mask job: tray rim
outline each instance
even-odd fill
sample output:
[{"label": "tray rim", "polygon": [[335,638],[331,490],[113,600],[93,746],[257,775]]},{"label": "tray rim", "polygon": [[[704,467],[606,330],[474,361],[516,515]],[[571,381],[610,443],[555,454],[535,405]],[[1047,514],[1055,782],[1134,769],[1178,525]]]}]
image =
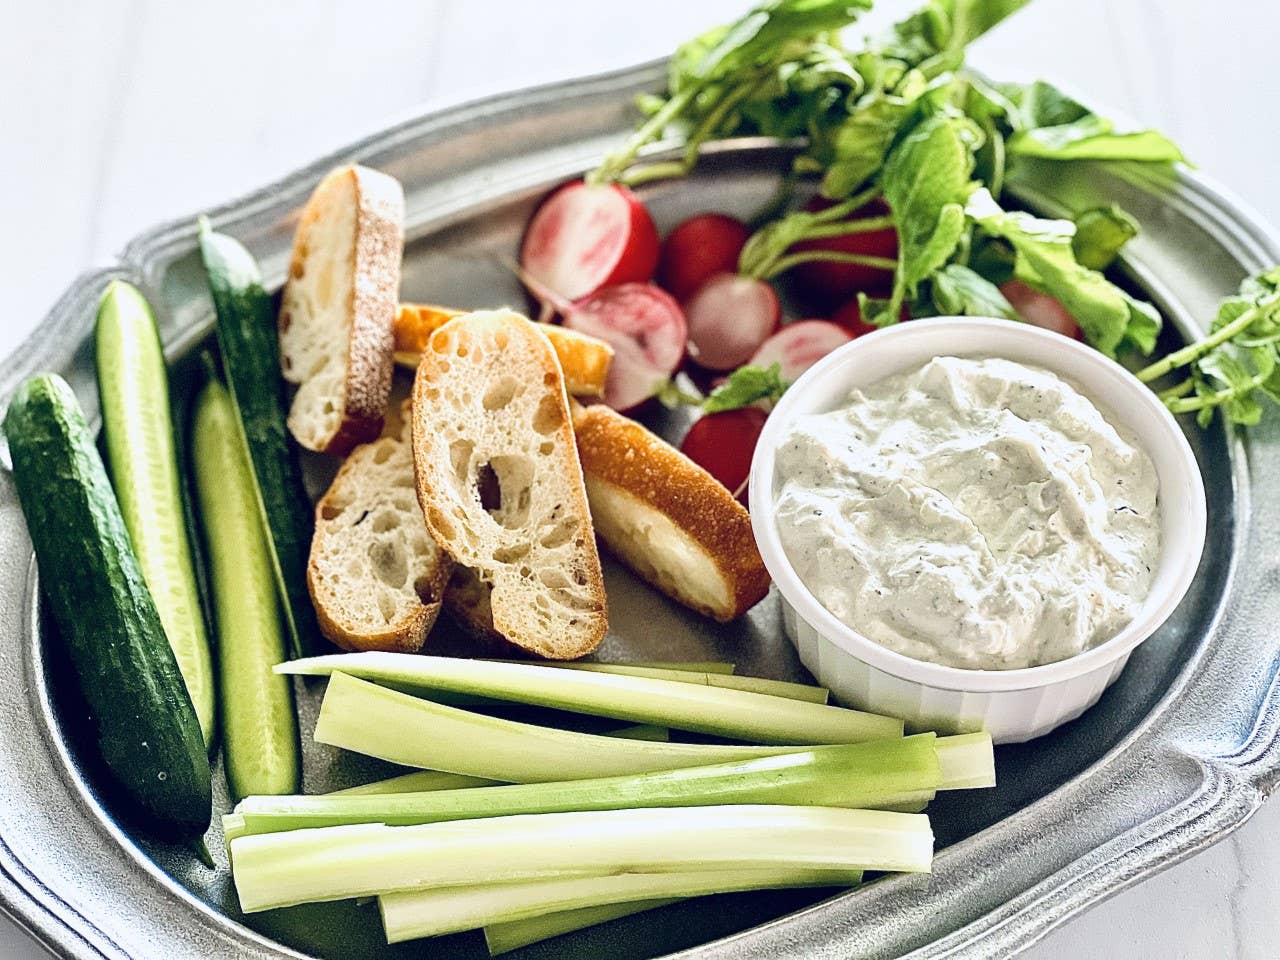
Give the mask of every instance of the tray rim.
[{"label": "tray rim", "polygon": [[[1280,675],[1273,673],[1247,733],[1228,754],[1178,750],[1179,757],[1195,762],[1204,773],[1200,788],[1167,811],[1156,831],[1146,836],[1140,828],[1120,835],[1092,851],[1131,857],[1122,872],[1108,871],[1106,860],[1075,871],[1087,858],[1078,858],[1004,905],[906,957],[997,957],[1019,952],[1077,913],[1220,840],[1248,820],[1280,780]],[[291,195],[303,192],[334,162],[351,160],[475,118],[593,92],[621,91],[652,84],[665,75],[665,59],[632,67],[503,93],[433,109],[431,102],[394,122],[265,185],[206,211],[216,226],[243,220]],[[194,237],[193,217],[175,217],[137,235],[113,258],[78,275],[32,331],[0,364],[0,396],[6,400],[19,376],[43,367],[70,338],[80,340],[86,326],[84,309],[107,279],[142,274],[148,261]],[[0,835],[0,909],[56,956],[83,958],[132,957],[83,914],[48,890]],[[1280,261],[1280,237],[1250,206],[1205,174],[1180,167],[1171,178],[1180,187],[1169,202],[1184,203],[1218,225],[1217,237],[1236,241],[1239,261],[1259,266]],[[671,956],[700,958],[791,955],[779,947],[778,938],[815,937],[814,919],[836,901],[825,901],[765,924]],[[1151,752],[1153,731],[1185,694],[1211,647],[1203,643],[1147,718],[1104,755],[1054,792],[1067,791],[1095,777],[1116,759],[1139,748]],[[1249,533],[1249,435],[1236,432],[1230,439],[1234,480],[1244,519],[1237,524],[1229,584],[1233,583],[1241,544]],[[980,833],[942,851],[940,858],[955,857],[982,838]],[[1127,174],[1136,180],[1151,178],[1151,173],[1133,165]],[[1035,804],[1006,818],[1001,824],[1029,817]],[[257,940],[269,941],[230,918],[222,918]],[[302,956],[289,948],[272,944],[285,956]],[[200,901],[207,913],[218,912]]]}]

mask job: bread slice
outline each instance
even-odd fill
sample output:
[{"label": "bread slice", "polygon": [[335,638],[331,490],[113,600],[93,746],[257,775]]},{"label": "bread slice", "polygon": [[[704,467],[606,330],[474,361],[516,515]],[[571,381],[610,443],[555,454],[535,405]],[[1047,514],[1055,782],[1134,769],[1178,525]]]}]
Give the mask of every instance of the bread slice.
[{"label": "bread slice", "polygon": [[705,470],[638,423],[602,405],[583,407],[574,403],[573,420],[595,530],[607,547],[639,576],[681,604],[722,622],[737,618],[765,596],[770,582],[752,533],[749,515],[732,494]]},{"label": "bread slice", "polygon": [[279,324],[282,369],[286,379],[299,385],[288,416],[288,427],[302,447],[339,456],[379,435],[391,387],[394,319],[398,297],[403,246],[404,198],[400,184],[391,177],[355,164],[333,170],[321,181],[306,204],[297,227],[288,279],[283,293]]},{"label": "bread slice", "polygon": [[[602,397],[614,351],[610,345],[599,339],[551,324],[539,324],[538,328],[550,340],[560,362],[568,392],[573,396]],[[400,303],[394,329],[396,363],[415,370],[426,344],[435,330],[465,311],[428,304]]]},{"label": "bread slice", "polygon": [[335,644],[350,651],[418,652],[439,613],[450,564],[429,533],[416,498],[412,450],[407,437],[386,436],[354,449],[316,507],[316,523],[308,568],[308,585],[322,631]]},{"label": "bread slice", "polygon": [[449,322],[431,336],[414,380],[412,434],[418,495],[430,531],[444,550],[490,587],[494,630],[521,649],[548,658],[568,659],[594,652],[606,633],[607,621],[604,586],[571,425],[563,376],[555,351],[536,325],[516,313],[506,310],[472,313]]}]

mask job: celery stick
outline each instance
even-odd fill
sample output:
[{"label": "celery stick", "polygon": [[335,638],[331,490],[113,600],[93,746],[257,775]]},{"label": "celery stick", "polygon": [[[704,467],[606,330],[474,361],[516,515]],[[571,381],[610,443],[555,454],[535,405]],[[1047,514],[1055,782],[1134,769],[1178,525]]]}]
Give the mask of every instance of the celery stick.
[{"label": "celery stick", "polygon": [[414,697],[336,672],[330,679],[314,732],[316,741],[408,766],[516,783],[597,778],[672,769],[795,752],[802,747],[659,743],[612,738],[550,728],[479,714]]},{"label": "celery stick", "polygon": [[836,808],[745,805],[537,814],[399,827],[363,824],[237,837],[230,844],[233,875],[243,910],[252,912],[298,904],[418,889],[633,872],[656,873],[759,868],[787,868],[928,872],[932,858],[932,836],[927,816]]},{"label": "celery stick", "polygon": [[939,789],[951,790],[994,787],[996,783],[993,748],[990,735],[984,731],[963,735],[939,737],[936,742],[937,755],[941,770],[941,783]]},{"label": "celery stick", "polygon": [[777,756],[614,778],[473,788],[380,796],[263,796],[246,798],[235,808],[237,834],[246,835],[356,823],[381,823],[395,826],[524,814],[659,807],[698,807],[734,804],[766,804],[872,808],[902,802],[918,791],[934,791],[941,777],[932,733],[913,737],[860,744],[819,747]]},{"label": "celery stick", "polygon": [[[431,770],[419,770],[413,772],[358,786],[330,792],[326,796],[364,796],[424,792],[499,785],[502,781]],[[605,733],[601,736],[656,742],[666,742],[669,738],[669,732],[666,728],[649,725],[636,725]]]},{"label": "celery stick", "polygon": [[[816,703],[828,703],[829,691],[823,687],[755,677],[735,676],[730,672],[702,670],[703,664],[663,664],[631,663],[623,664],[577,661],[539,664],[556,668],[617,675],[645,677],[753,692]],[[492,662],[521,663],[525,661],[502,660]]]},{"label": "celery stick", "polygon": [[789,888],[808,886],[850,886],[861,881],[860,871],[846,873],[790,867],[779,869],[738,869],[673,873],[626,873],[609,876],[516,882],[399,892],[378,897],[388,943],[392,943],[462,931],[489,924],[529,919],[549,913],[615,903],[659,898],[688,897],[748,890]]},{"label": "celery stick", "polygon": [[618,903],[560,911],[529,918],[486,925],[483,931],[490,956],[496,956],[541,941],[598,925],[616,919],[679,902],[680,898],[672,898]]},{"label": "celery stick", "polygon": [[902,736],[902,721],[843,708],[750,692],[640,677],[596,673],[525,664],[486,662],[377,652],[326,656],[288,662],[276,669],[284,674],[323,675],[339,672],[374,681],[483,696],[718,735],[760,743],[797,744],[833,744]]},{"label": "celery stick", "polygon": [[[731,675],[736,672],[736,664],[719,661],[696,661],[692,662],[674,661],[636,661],[618,664],[589,661],[539,661],[538,665],[561,668],[610,672],[616,667],[637,668],[659,671],[692,672]],[[527,663],[531,661],[497,658],[486,662],[515,663]]]}]

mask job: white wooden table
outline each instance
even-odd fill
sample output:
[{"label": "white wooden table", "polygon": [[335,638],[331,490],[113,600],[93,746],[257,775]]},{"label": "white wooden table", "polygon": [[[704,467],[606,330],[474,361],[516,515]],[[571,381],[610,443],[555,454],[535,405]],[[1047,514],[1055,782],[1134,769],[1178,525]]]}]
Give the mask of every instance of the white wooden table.
[{"label": "white wooden table", "polygon": [[[639,62],[667,53],[681,38],[743,10],[746,0],[645,0],[641,3],[589,3],[572,0],[414,0],[223,0],[215,4],[162,3],[158,0],[11,0],[0,19],[0,270],[7,305],[0,320],[0,355],[25,335],[75,273],[120,248],[131,235],[159,220],[187,214],[250,189],[427,103],[440,104]],[[1272,189],[1280,136],[1273,40],[1280,31],[1280,7],[1255,0],[1037,0],[979,45],[983,64],[1051,78],[1169,133],[1195,162],[1280,225],[1280,193]],[[1280,954],[1280,806],[1271,805],[1232,838],[1059,928],[1028,954],[1037,960],[1274,958]],[[14,925],[0,918],[0,957],[30,960],[44,954]],[[882,0],[876,24],[910,9],[913,3]]]}]

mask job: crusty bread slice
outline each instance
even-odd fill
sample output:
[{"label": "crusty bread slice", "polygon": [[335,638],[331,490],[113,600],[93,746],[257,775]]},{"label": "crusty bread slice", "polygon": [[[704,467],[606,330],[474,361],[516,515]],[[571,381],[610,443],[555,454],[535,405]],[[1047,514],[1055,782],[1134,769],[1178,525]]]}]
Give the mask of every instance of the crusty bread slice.
[{"label": "crusty bread slice", "polygon": [[407,435],[402,439],[389,435],[356,448],[343,464],[325,495],[319,500],[308,568],[308,585],[323,633],[343,649],[418,652],[439,613],[450,564],[429,533],[416,498],[412,450]]},{"label": "crusty bread slice", "polygon": [[471,313],[447,323],[431,336],[414,380],[412,434],[418,495],[430,531],[444,550],[491,588],[492,619],[496,631],[521,649],[549,658],[568,659],[594,652],[606,633],[607,621],[604,586],[570,420],[562,372],[553,347],[538,326],[510,310]]},{"label": "crusty bread slice", "polygon": [[[547,336],[556,352],[564,375],[566,388],[572,396],[602,397],[614,351],[610,345],[594,337],[551,324],[539,324],[537,328]],[[428,304],[400,303],[394,329],[396,363],[415,370],[426,344],[436,329],[465,312],[451,308]]]},{"label": "crusty bread slice", "polygon": [[332,170],[317,187],[303,210],[295,235],[291,266],[282,299],[279,324],[282,370],[287,380],[299,385],[288,416],[288,427],[302,447],[339,456],[379,435],[389,396],[392,372],[393,333],[403,249],[404,198],[400,184],[390,176],[353,164]]},{"label": "crusty bread slice", "polygon": [[738,617],[764,597],[770,582],[755,542],[748,513],[724,486],[698,465],[638,423],[601,404],[585,407],[574,403],[573,420],[595,530],[607,547],[639,576],[680,603],[722,622]]}]

